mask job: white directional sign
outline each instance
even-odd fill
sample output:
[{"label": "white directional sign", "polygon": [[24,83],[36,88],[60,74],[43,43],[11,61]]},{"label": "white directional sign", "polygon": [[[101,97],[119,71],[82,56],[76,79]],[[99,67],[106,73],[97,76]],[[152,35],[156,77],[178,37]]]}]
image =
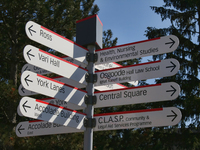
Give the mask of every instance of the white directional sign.
[{"label": "white directional sign", "polygon": [[176,36],[172,35],[168,35],[170,36],[166,36],[152,39],[148,40],[131,43],[117,46],[112,47],[103,49],[96,50],[96,52],[98,55],[98,61],[94,64],[102,64],[110,62],[115,62],[132,59],[142,57],[148,56],[155,55],[172,52],[177,48],[179,44],[179,40]]},{"label": "white directional sign", "polygon": [[59,134],[72,133],[79,132],[83,132],[84,130],[77,129],[69,127],[64,126],[59,124],[49,122],[40,120],[34,120],[32,121],[28,121],[20,122],[16,127],[16,135],[19,137],[39,136],[46,135]]},{"label": "white directional sign", "polygon": [[118,112],[101,114],[93,115],[96,119],[96,126],[94,129],[94,131],[110,130],[125,129],[137,128],[154,127],[166,126],[170,126],[178,124],[181,119],[182,115],[180,110],[178,108],[172,107],[169,107],[165,108],[151,109],[145,110],[141,110],[122,112]]},{"label": "white directional sign", "polygon": [[165,60],[157,61],[139,64],[122,67],[111,69],[102,70],[94,72],[97,74],[97,81],[95,84],[95,86],[105,85],[113,83],[120,83],[133,81],[137,80],[141,80],[154,78],[171,76],[177,73],[179,69],[180,65],[178,61],[174,59],[167,59]]},{"label": "white directional sign", "polygon": [[[55,77],[51,78],[51,79],[59,81],[72,86],[79,88],[85,88],[85,85],[79,83],[64,77],[58,76],[59,77]],[[96,89],[101,91],[106,90],[118,89],[127,88],[127,87],[121,84],[108,84],[110,85],[99,86],[93,87]],[[32,91],[30,91],[26,89],[20,84],[19,88],[18,89],[19,94],[22,96],[27,96],[40,94]]]},{"label": "white directional sign", "polygon": [[160,101],[173,100],[177,98],[180,92],[180,88],[178,84],[173,82],[169,82],[167,83],[158,84],[152,85],[142,86],[130,88],[121,89],[117,90],[101,91],[96,92],[94,93],[97,97],[97,103],[95,106],[95,108],[104,107],[108,107],[122,105],[136,104],[141,103],[156,102]]},{"label": "white directional sign", "polygon": [[61,53],[66,55],[86,64],[87,64],[86,57],[85,57],[88,50],[85,48],[56,33],[36,23],[32,21],[28,21],[26,24],[25,30],[27,35],[30,39],[46,46]]},{"label": "white directional sign", "polygon": [[55,123],[70,127],[78,129],[85,130],[85,127],[83,126],[83,122],[86,115],[86,114],[69,109],[59,106],[52,104],[39,100],[27,97],[23,97],[20,102],[19,105],[21,113],[24,116],[36,119],[47,121],[53,123]]},{"label": "white directional sign", "polygon": [[52,72],[62,76],[70,79],[76,81],[85,85],[87,84],[85,80],[85,75],[87,72],[87,70],[77,65],[60,58],[56,56],[39,49],[33,46],[29,45],[26,45],[23,52],[25,60],[28,62],[28,63]]},{"label": "white directional sign", "polygon": [[86,107],[85,103],[84,102],[84,98],[87,93],[87,92],[63,83],[46,77],[29,71],[24,71],[21,76],[21,80],[22,86],[28,90],[41,94],[55,98],[69,102],[77,105],[82,107]]}]

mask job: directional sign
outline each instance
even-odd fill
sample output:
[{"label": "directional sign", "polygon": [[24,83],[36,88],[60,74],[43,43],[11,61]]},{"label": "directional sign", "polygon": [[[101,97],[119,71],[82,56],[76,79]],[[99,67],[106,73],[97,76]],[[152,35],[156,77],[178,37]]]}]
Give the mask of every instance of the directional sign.
[{"label": "directional sign", "polygon": [[[38,100],[42,101],[52,104],[67,108],[74,110],[82,110],[83,108],[71,103],[67,103],[66,101],[53,98],[46,98],[44,99],[40,99]],[[23,116],[20,110],[19,106],[18,105],[17,112],[19,116]]]},{"label": "directional sign", "polygon": [[[85,88],[85,86],[84,85],[69,79],[59,76],[57,77],[55,77],[51,78],[51,79],[59,81],[75,87],[80,88]],[[102,86],[97,86],[94,88],[100,91],[107,90],[118,89],[127,88],[127,87],[121,84],[111,84]],[[32,91],[30,91],[26,89],[20,84],[19,88],[18,89],[19,94],[22,96],[27,96],[40,94]]]},{"label": "directional sign", "polygon": [[180,65],[178,61],[174,59],[167,59],[165,60],[157,61],[139,64],[122,67],[111,69],[96,71],[97,77],[98,78],[96,84],[95,82],[95,86],[105,85],[113,83],[120,83],[138,80],[141,80],[154,78],[171,76],[177,73],[179,69]]},{"label": "directional sign", "polygon": [[87,70],[77,65],[60,58],[56,56],[39,49],[33,46],[29,45],[26,45],[23,52],[25,60],[28,62],[28,63],[52,72],[62,76],[70,79],[76,81],[85,85],[87,84],[85,80],[85,75],[87,72]]},{"label": "directional sign", "polygon": [[160,101],[173,100],[177,98],[180,92],[180,88],[178,84],[173,82],[169,82],[167,83],[158,84],[152,85],[142,86],[130,88],[121,89],[117,90],[101,91],[96,92],[94,93],[97,97],[97,103],[95,106],[95,108],[104,107],[108,107],[122,105],[136,104],[141,103],[156,102]]},{"label": "directional sign", "polygon": [[59,124],[49,122],[40,120],[35,120],[31,121],[27,121],[21,122],[16,126],[16,134],[18,137],[22,137],[39,136],[46,135],[59,134],[72,133],[79,132],[83,132],[84,130],[77,129],[69,127],[64,126]]},{"label": "directional sign", "polygon": [[141,110],[122,112],[113,112],[115,113],[98,114],[93,116],[96,118],[96,126],[94,129],[94,131],[110,130],[125,129],[137,128],[154,127],[166,126],[170,126],[178,124],[181,119],[182,115],[180,110],[178,108],[172,107],[168,107],[166,108],[151,109],[145,110]]},{"label": "directional sign", "polygon": [[86,107],[86,106],[84,102],[84,98],[87,92],[63,83],[46,77],[29,71],[26,71],[22,73],[21,78],[21,82],[24,88],[25,88],[28,90],[41,94],[55,98],[69,102],[77,105],[82,107]]},{"label": "directional sign", "polygon": [[86,64],[87,64],[86,57],[85,57],[88,50],[85,48],[56,33],[36,23],[32,21],[28,21],[26,24],[25,30],[27,35],[30,39],[46,46],[61,53],[66,55]]},{"label": "directional sign", "polygon": [[110,62],[116,62],[126,60],[143,57],[148,56],[155,55],[172,52],[177,48],[179,44],[179,40],[176,36],[172,35],[168,35],[170,36],[166,36],[152,39],[148,40],[131,43],[117,46],[112,47],[103,49],[96,50],[96,52],[98,55],[98,61],[94,64],[102,64]]},{"label": "directional sign", "polygon": [[83,126],[83,122],[86,115],[86,114],[69,109],[59,106],[42,101],[35,99],[27,97],[23,97],[20,102],[19,104],[20,110],[23,116],[29,117],[31,118],[38,119],[46,121],[53,123],[55,123],[70,127],[78,129],[85,130],[85,127]]}]

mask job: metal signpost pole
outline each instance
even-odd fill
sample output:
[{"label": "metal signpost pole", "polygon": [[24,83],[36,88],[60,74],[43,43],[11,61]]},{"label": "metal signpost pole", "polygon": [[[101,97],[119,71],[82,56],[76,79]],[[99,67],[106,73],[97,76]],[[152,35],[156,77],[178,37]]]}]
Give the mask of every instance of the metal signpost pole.
[{"label": "metal signpost pole", "polygon": [[[94,107],[92,103],[88,103],[86,109],[85,108],[85,113],[88,115],[86,116],[88,120],[87,119],[87,124],[88,124],[84,133],[84,150],[92,150],[93,144],[93,128],[91,125],[90,127],[91,123],[91,122],[93,118],[94,111]],[[86,89],[89,99],[94,95],[94,83],[90,82],[89,81],[86,87]],[[92,77],[93,77],[94,71],[95,71],[94,66],[94,62],[88,62],[88,68],[87,66],[89,76]],[[93,55],[95,50],[95,46],[94,45],[91,45],[87,46],[87,47],[89,51],[90,52],[88,53]]]}]

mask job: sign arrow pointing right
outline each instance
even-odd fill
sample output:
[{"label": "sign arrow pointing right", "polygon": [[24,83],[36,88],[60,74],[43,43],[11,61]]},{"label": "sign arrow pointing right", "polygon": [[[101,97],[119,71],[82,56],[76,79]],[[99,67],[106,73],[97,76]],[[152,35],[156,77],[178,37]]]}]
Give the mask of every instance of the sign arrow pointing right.
[{"label": "sign arrow pointing right", "polygon": [[168,38],[172,41],[170,42],[165,43],[165,45],[170,44],[171,44],[170,49],[175,43],[175,42],[172,38]]},{"label": "sign arrow pointing right", "polygon": [[169,72],[172,72],[176,67],[176,66],[171,60],[170,63],[174,66],[168,66],[165,68],[171,68],[173,69]]},{"label": "sign arrow pointing right", "polygon": [[165,92],[173,92],[171,95],[172,97],[177,90],[171,85],[171,88],[172,86],[173,90],[168,90]]},{"label": "sign arrow pointing right", "polygon": [[170,111],[175,115],[167,115],[167,117],[175,117],[170,121],[173,122],[175,120],[178,115],[172,110]]}]

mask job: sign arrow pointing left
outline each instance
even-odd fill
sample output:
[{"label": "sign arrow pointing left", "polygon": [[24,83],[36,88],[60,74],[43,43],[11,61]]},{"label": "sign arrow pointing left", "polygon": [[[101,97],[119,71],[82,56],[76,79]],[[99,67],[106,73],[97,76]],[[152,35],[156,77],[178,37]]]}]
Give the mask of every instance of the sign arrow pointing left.
[{"label": "sign arrow pointing left", "polygon": [[27,78],[31,75],[27,75],[24,79],[25,83],[26,81],[27,86],[29,86],[28,82],[34,82],[31,80]]},{"label": "sign arrow pointing left", "polygon": [[27,109],[26,111],[25,107],[30,108],[32,107],[25,105],[27,102],[27,101],[21,106],[23,107],[25,112],[27,112]]},{"label": "sign arrow pointing left", "polygon": [[34,26],[32,24],[28,29],[32,37],[32,32],[36,33],[36,31],[35,31],[32,29],[30,29]]},{"label": "sign arrow pointing left", "polygon": [[17,129],[20,134],[21,134],[21,130],[25,130],[25,128],[21,128],[22,126],[21,124],[20,127]]}]

